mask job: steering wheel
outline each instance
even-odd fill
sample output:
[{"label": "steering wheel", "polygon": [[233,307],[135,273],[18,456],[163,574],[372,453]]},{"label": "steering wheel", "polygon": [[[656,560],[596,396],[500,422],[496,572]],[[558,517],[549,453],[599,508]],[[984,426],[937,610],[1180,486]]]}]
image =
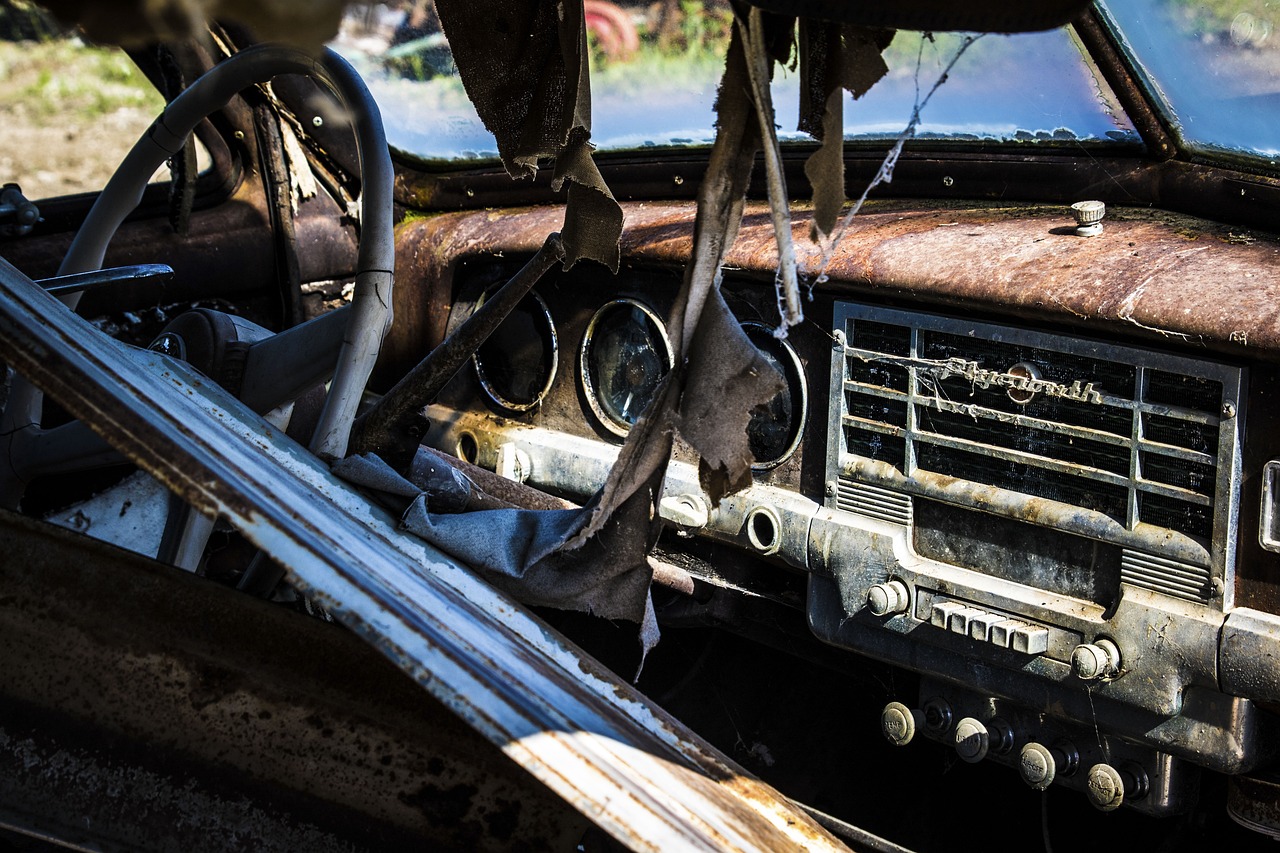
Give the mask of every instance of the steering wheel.
[{"label": "steering wheel", "polygon": [[[164,161],[179,151],[196,125],[242,90],[282,74],[306,74],[326,86],[343,104],[354,126],[361,173],[360,222],[361,228],[353,302],[349,306],[251,345],[246,366],[246,391],[256,396],[250,405],[261,413],[293,399],[309,386],[298,387],[298,365],[331,362],[336,347],[336,364],[320,418],[308,447],[321,458],[341,458],[346,452],[352,422],[390,321],[394,260],[393,213],[393,170],[378,107],[354,68],[327,48],[319,58],[293,47],[261,44],[231,56],[206,73],[170,103],[130,151],[95,202],[59,269],[59,277],[101,269],[107,247],[123,221],[140,201],[149,179]],[[0,455],[21,460],[21,467],[0,471],[0,504],[16,506],[28,479],[43,471],[66,471],[100,462],[106,446],[78,422],[52,430],[41,430],[42,394],[35,386],[16,376],[0,422]],[[78,292],[59,297],[73,310],[81,297]]]}]

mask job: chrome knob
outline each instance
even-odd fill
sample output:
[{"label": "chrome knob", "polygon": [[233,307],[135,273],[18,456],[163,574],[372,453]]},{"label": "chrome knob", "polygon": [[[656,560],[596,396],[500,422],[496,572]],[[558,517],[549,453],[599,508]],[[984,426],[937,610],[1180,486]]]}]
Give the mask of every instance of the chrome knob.
[{"label": "chrome knob", "polygon": [[1103,232],[1102,221],[1105,215],[1105,205],[1102,201],[1091,200],[1078,202],[1071,206],[1077,225],[1076,233],[1080,236],[1097,236]]},{"label": "chrome knob", "polygon": [[903,582],[898,580],[891,580],[884,583],[876,584],[869,589],[867,596],[867,607],[875,616],[883,616],[901,613],[906,611],[909,605],[909,590]]},{"label": "chrome knob", "polygon": [[1024,745],[1020,753],[1018,767],[1019,773],[1023,781],[1035,790],[1042,791],[1049,787],[1057,774],[1058,758],[1054,751],[1039,743],[1030,742]]},{"label": "chrome knob", "polygon": [[971,717],[967,717],[960,720],[956,727],[953,741],[958,755],[964,761],[971,763],[977,763],[983,760],[989,751],[990,741],[990,735],[986,726],[980,721]]},{"label": "chrome knob", "polygon": [[923,711],[912,709],[899,702],[892,702],[885,706],[881,715],[881,730],[888,741],[896,746],[904,746],[910,743],[914,737],[917,729],[925,724]]},{"label": "chrome knob", "polygon": [[1071,664],[1073,673],[1082,680],[1093,680],[1113,677],[1119,673],[1121,661],[1120,651],[1113,641],[1100,639],[1093,643],[1079,645],[1072,651]]},{"label": "chrome knob", "polygon": [[1098,810],[1109,811],[1117,809],[1126,799],[1137,800],[1147,793],[1149,783],[1145,770],[1132,762],[1123,765],[1118,769],[1106,764],[1097,764],[1090,768],[1087,778],[1087,793],[1090,801]]}]

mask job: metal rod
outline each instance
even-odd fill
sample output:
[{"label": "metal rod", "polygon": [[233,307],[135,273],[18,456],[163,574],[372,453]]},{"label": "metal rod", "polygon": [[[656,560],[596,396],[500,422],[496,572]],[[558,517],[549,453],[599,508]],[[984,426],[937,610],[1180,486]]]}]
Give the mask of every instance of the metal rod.
[{"label": "metal rod", "polygon": [[421,437],[420,411],[429,404],[502,323],[514,308],[553,265],[564,258],[564,247],[559,233],[551,233],[534,257],[454,332],[405,376],[367,412],[357,419],[352,432],[351,453],[375,452],[397,469],[404,469],[411,461]]},{"label": "metal rod", "polygon": [[128,282],[132,284],[144,284],[154,282],[168,283],[174,275],[174,270],[167,264],[142,264],[101,269],[37,280],[37,284],[54,296],[61,296],[85,291],[122,282]]}]

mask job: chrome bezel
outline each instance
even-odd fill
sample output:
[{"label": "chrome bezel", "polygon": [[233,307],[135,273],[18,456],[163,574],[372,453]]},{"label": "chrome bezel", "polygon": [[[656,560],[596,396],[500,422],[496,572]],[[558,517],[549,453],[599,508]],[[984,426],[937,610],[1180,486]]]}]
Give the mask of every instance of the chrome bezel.
[{"label": "chrome bezel", "polygon": [[[805,434],[808,414],[808,392],[803,363],[795,350],[788,341],[775,337],[773,328],[765,324],[756,322],[742,322],[742,327],[748,334],[749,340],[751,330],[756,330],[765,334],[770,341],[785,353],[786,359],[778,358],[793,369],[793,376],[787,376],[786,380],[794,399],[798,391],[799,404],[798,419],[799,426],[793,439],[781,456],[773,460],[754,462],[751,467],[753,471],[761,472],[771,470],[779,466],[791,458],[802,442]],[[759,349],[763,348],[753,340],[752,344]]]},{"label": "chrome bezel", "polygon": [[664,322],[651,308],[636,299],[618,298],[604,304],[593,315],[587,326],[579,351],[579,372],[588,406],[599,423],[612,434],[625,439],[632,426],[611,416],[598,399],[598,392],[591,378],[588,362],[588,357],[598,320],[608,311],[624,305],[637,308],[653,322],[664,349],[667,373],[671,371],[674,365],[673,351]]},{"label": "chrome bezel", "polygon": [[[473,355],[471,360],[479,383],[486,396],[496,405],[503,409],[517,413],[530,411],[540,405],[552,387],[558,368],[559,341],[554,321],[547,305],[540,295],[531,291],[528,295],[535,300],[540,309],[550,336],[551,352],[550,367],[546,381],[534,400],[528,403],[515,403],[506,399],[495,390],[486,375],[479,357],[479,347]],[[482,299],[477,308],[483,303]]]}]

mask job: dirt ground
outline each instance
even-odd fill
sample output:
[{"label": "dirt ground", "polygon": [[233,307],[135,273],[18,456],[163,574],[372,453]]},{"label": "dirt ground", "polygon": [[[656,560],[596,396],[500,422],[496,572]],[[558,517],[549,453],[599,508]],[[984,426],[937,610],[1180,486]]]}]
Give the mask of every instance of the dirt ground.
[{"label": "dirt ground", "polygon": [[116,50],[91,47],[72,39],[47,42],[0,42],[0,183],[17,182],[32,200],[101,189],[131,146],[164,106],[163,99],[124,54]]}]

